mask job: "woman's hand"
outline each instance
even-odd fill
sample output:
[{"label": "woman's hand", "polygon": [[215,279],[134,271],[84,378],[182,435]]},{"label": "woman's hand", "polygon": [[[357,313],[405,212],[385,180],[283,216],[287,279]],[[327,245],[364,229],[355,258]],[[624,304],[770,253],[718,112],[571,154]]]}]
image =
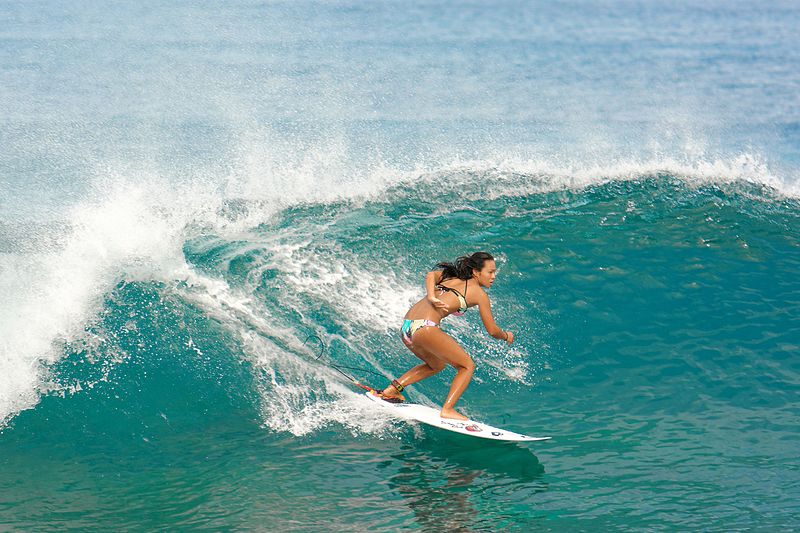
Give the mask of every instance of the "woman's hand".
[{"label": "woman's hand", "polygon": [[505,339],[508,344],[512,344],[514,340],[514,336],[512,332],[508,331],[505,331],[506,337],[506,339]]},{"label": "woman's hand", "polygon": [[428,296],[427,299],[435,309],[443,309],[447,310],[447,305],[442,301],[438,298],[434,296]]}]

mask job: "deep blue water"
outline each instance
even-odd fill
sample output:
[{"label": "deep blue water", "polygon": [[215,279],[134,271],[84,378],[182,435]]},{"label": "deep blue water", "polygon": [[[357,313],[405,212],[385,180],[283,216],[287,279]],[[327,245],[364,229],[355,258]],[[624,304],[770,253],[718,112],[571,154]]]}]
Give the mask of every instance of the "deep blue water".
[{"label": "deep blue water", "polygon": [[[798,527],[800,378],[800,151],[800,9],[790,3],[612,3],[240,2],[203,4],[6,2],[0,8],[0,374],[0,530],[238,529],[317,531],[365,529],[569,531],[668,530],[790,530]],[[474,418],[553,440],[523,445],[489,443],[387,418],[326,363],[351,366],[358,379],[380,386],[415,363],[396,333],[407,307],[423,295],[423,276],[436,262],[479,249],[495,254],[501,271],[491,291],[494,317],[518,339],[511,348],[488,337],[474,310],[443,325],[477,361],[476,377],[459,405]],[[453,373],[449,370],[408,390],[414,402],[441,403]],[[318,359],[310,334],[323,338],[327,352]]]}]

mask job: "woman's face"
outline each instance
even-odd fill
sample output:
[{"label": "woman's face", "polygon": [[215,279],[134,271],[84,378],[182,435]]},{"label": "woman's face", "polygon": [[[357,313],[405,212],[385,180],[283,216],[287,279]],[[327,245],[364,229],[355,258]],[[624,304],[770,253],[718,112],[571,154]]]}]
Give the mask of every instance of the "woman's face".
[{"label": "woman's face", "polygon": [[495,279],[497,270],[495,260],[489,260],[485,262],[482,270],[473,270],[473,274],[480,286],[487,288],[491,286]]}]

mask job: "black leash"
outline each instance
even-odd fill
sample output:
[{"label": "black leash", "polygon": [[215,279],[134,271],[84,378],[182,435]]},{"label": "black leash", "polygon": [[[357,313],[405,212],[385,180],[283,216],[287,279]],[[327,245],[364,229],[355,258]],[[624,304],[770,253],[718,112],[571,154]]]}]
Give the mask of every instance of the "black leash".
[{"label": "black leash", "polygon": [[[337,371],[357,386],[365,390],[371,391],[376,389],[362,384],[352,376],[342,370],[343,369],[353,370],[373,374],[388,380],[384,375],[369,369],[334,364],[329,358],[326,364]],[[324,343],[318,335],[310,334],[303,343],[303,347],[312,338],[316,339],[320,345],[320,349],[319,353],[315,359],[319,361],[322,357],[326,348]]]}]

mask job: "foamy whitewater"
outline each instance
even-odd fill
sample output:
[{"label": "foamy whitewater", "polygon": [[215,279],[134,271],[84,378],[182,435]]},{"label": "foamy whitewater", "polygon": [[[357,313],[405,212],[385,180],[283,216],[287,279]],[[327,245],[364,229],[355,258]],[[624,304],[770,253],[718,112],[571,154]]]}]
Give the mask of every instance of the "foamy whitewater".
[{"label": "foamy whitewater", "polygon": [[[788,530],[799,525],[798,392],[800,381],[800,141],[798,9],[792,6],[619,4],[458,4],[230,3],[220,7],[147,4],[81,6],[11,2],[0,7],[0,194],[0,528],[24,531],[137,529],[388,530]],[[546,443],[515,445],[489,443],[395,420],[381,412],[330,364],[343,366],[359,380],[380,388],[416,363],[397,335],[405,311],[424,294],[423,275],[438,262],[481,249],[496,255],[500,271],[491,293],[494,318],[518,340],[510,347],[488,337],[475,310],[442,323],[478,364],[475,378],[459,405],[472,417],[519,432],[554,436]],[[454,374],[451,369],[408,389],[414,402],[439,406]]]}]

